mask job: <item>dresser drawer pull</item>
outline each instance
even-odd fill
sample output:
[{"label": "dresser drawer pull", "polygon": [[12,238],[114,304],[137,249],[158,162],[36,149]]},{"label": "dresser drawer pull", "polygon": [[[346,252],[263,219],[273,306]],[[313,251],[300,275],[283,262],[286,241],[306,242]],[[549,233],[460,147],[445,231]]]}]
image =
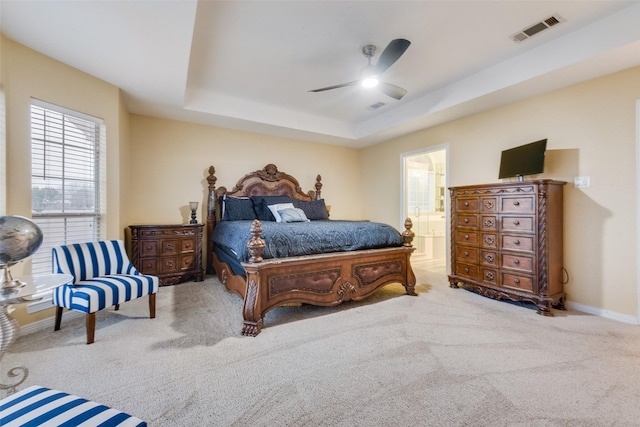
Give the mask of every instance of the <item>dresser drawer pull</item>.
[{"label": "dresser drawer pull", "polygon": [[518,201],[514,201],[514,206],[519,206],[520,204],[520,202]]},{"label": "dresser drawer pull", "polygon": [[469,219],[467,218],[465,218],[464,221],[465,223],[469,223]]},{"label": "dresser drawer pull", "polygon": [[517,220],[516,220],[512,223],[515,223],[513,224],[517,226],[520,225],[520,222]]},{"label": "dresser drawer pull", "polygon": [[489,262],[493,262],[494,261],[494,257],[493,254],[489,254],[485,255],[485,260]]},{"label": "dresser drawer pull", "polygon": [[489,245],[493,245],[495,241],[493,236],[486,236],[485,239],[485,243]]},{"label": "dresser drawer pull", "polygon": [[190,247],[191,249],[191,244],[190,243],[186,243],[185,246],[185,248],[189,249]]},{"label": "dresser drawer pull", "polygon": [[464,237],[464,239],[468,240],[469,239],[469,235],[467,234],[465,234]]},{"label": "dresser drawer pull", "polygon": [[469,256],[469,252],[468,251],[464,251],[464,255],[468,257]]},{"label": "dresser drawer pull", "polygon": [[514,240],[514,244],[516,245],[520,245],[521,242],[518,240]]},{"label": "dresser drawer pull", "polygon": [[167,248],[170,250],[174,250],[175,248],[173,244],[167,244]]},{"label": "dresser drawer pull", "polygon": [[493,209],[494,207],[494,203],[492,201],[489,201],[485,202],[485,207],[488,209]]},{"label": "dresser drawer pull", "polygon": [[486,272],[486,276],[485,274],[486,279],[491,280],[489,281],[493,281],[495,277],[494,273],[492,272]]},{"label": "dresser drawer pull", "polygon": [[150,251],[153,250],[154,247],[151,245],[149,245],[145,248]]},{"label": "dresser drawer pull", "polygon": [[517,278],[515,278],[514,281],[515,284],[520,284],[520,280]]},{"label": "dresser drawer pull", "polygon": [[466,268],[464,269],[466,273],[469,273],[470,269],[468,267],[464,267]]},{"label": "dresser drawer pull", "polygon": [[491,227],[495,224],[494,223],[492,219],[486,219],[485,222],[485,226],[490,227]]},{"label": "dresser drawer pull", "polygon": [[519,265],[520,263],[521,262],[517,259],[515,259],[514,262],[515,265]]},{"label": "dresser drawer pull", "polygon": [[465,207],[468,207],[469,206],[469,202],[465,201],[464,204]]}]

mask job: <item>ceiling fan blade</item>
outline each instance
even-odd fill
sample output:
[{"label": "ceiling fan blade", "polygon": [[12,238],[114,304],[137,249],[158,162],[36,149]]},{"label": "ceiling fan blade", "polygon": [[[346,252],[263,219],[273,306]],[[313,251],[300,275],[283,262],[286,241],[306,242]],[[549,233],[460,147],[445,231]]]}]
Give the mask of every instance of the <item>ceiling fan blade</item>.
[{"label": "ceiling fan blade", "polygon": [[398,100],[399,100],[408,92],[402,88],[388,83],[380,82],[378,88],[384,93],[389,96]]},{"label": "ceiling fan blade", "polygon": [[360,82],[356,80],[351,82],[341,84],[322,88],[311,90],[308,91],[310,92],[318,92],[335,89],[345,87],[357,85]]},{"label": "ceiling fan blade", "polygon": [[375,66],[375,69],[378,75],[382,74],[385,71],[392,65],[402,56],[409,46],[411,42],[405,39],[393,39],[384,50],[380,56]]}]

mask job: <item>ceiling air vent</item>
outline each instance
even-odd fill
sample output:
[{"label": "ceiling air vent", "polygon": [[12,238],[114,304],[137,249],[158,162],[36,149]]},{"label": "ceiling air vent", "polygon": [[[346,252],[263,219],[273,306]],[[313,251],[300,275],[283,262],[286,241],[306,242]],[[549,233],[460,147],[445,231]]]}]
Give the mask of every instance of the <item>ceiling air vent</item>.
[{"label": "ceiling air vent", "polygon": [[369,110],[376,110],[381,107],[387,104],[383,103],[385,102],[378,102],[373,104],[368,107]]},{"label": "ceiling air vent", "polygon": [[512,35],[510,37],[514,42],[519,43],[533,36],[538,33],[558,24],[565,21],[563,18],[557,15],[554,15],[542,21],[528,27],[519,32]]}]

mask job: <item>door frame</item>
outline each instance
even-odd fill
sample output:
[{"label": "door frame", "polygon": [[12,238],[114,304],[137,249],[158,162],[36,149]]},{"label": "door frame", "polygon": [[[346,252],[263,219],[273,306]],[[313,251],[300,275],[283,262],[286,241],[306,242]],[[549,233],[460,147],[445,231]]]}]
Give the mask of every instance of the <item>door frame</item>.
[{"label": "door frame", "polygon": [[[404,229],[404,222],[408,214],[404,211],[405,207],[405,161],[407,157],[423,154],[427,154],[436,151],[445,151],[445,187],[449,188],[449,181],[450,172],[449,164],[450,152],[448,143],[429,146],[406,152],[400,154],[400,217],[399,219],[400,229]],[[450,250],[450,196],[445,192],[444,208],[445,220],[445,271],[450,271],[450,261],[451,257]]]}]

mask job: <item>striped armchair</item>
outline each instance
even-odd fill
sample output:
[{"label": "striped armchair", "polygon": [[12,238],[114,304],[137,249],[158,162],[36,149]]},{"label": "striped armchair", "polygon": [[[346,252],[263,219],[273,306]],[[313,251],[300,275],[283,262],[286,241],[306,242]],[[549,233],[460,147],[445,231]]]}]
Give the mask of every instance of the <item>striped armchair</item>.
[{"label": "striped armchair", "polygon": [[52,249],[53,265],[53,272],[73,275],[73,282],[54,289],[52,303],[57,306],[55,325],[55,331],[60,329],[63,309],[76,310],[86,313],[87,344],[93,343],[95,334],[95,312],[113,306],[118,310],[119,304],[148,295],[150,318],[155,318],[155,299],[159,286],[159,280],[157,276],[142,275],[130,261],[125,251],[123,241],[119,240],[102,241],[59,246]]}]

